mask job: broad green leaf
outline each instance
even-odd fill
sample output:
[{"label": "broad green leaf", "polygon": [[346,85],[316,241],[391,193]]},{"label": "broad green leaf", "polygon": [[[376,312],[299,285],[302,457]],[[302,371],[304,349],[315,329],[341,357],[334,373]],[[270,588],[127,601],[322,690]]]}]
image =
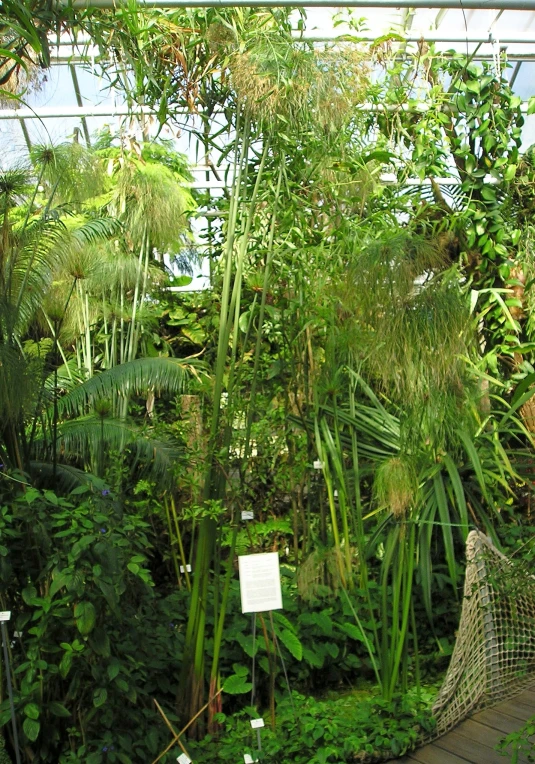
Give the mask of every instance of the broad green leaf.
[{"label": "broad green leaf", "polygon": [[94,752],[89,755],[86,760],[86,764],[102,764],[103,760],[103,755],[99,752]]},{"label": "broad green leaf", "polygon": [[40,728],[40,722],[36,720],[30,718],[26,718],[23,723],[23,731],[26,736],[31,742],[35,742],[39,736]]},{"label": "broad green leaf", "polygon": [[249,673],[249,669],[248,667],[241,664],[235,663],[234,663],[232,667],[236,675],[242,677],[246,677]]},{"label": "broad green leaf", "polygon": [[117,659],[113,659],[110,663],[107,668],[107,673],[110,680],[112,680],[116,678],[120,672],[121,668],[121,663]]},{"label": "broad green leaf", "polygon": [[74,615],[77,627],[80,633],[85,636],[89,634],[94,628],[96,620],[96,613],[93,604],[87,601],[82,601],[77,604],[74,609]]},{"label": "broad green leaf", "polygon": [[353,639],[361,642],[365,642],[362,632],[360,628],[353,624],[349,623],[340,624],[340,628]]},{"label": "broad green leaf", "polygon": [[290,631],[296,631],[293,625],[288,618],[278,611],[274,611],[272,614],[274,622],[282,626]]},{"label": "broad green leaf", "polygon": [[481,196],[485,201],[492,202],[496,201],[496,193],[495,189],[485,184],[481,190]]},{"label": "broad green leaf", "polygon": [[61,659],[59,666],[59,670],[62,677],[66,678],[69,673],[72,664],[73,658],[73,652],[66,652]]},{"label": "broad green leaf", "polygon": [[106,703],[107,697],[107,692],[106,688],[101,688],[96,689],[93,694],[93,704],[96,708],[100,707]]},{"label": "broad green leaf", "polygon": [[71,714],[67,708],[62,704],[56,701],[52,701],[48,705],[49,710],[54,716],[66,718],[71,716]]},{"label": "broad green leaf", "polygon": [[63,571],[54,571],[53,575],[53,579],[50,587],[49,592],[50,597],[52,597],[62,588],[66,586],[71,577],[71,575],[68,570]]},{"label": "broad green leaf", "polygon": [[325,659],[325,651],[318,651],[318,649],[313,650],[304,646],[303,651],[303,659],[310,665],[316,668],[320,668],[323,667]]},{"label": "broad green leaf", "polygon": [[297,660],[302,660],[303,650],[301,642],[295,634],[287,629],[283,629],[278,636],[280,641]]},{"label": "broad green leaf", "polygon": [[90,645],[97,654],[103,657],[109,657],[111,652],[110,643],[107,633],[103,627],[96,627],[91,636]]},{"label": "broad green leaf", "polygon": [[512,180],[515,176],[517,168],[517,164],[512,164],[507,167],[507,168],[504,174],[504,180],[508,182]]},{"label": "broad green leaf", "polygon": [[27,703],[24,708],[24,714],[29,718],[34,720],[38,719],[40,714],[40,710],[37,704],[33,703]]},{"label": "broad green leaf", "polygon": [[35,586],[31,585],[24,588],[21,593],[23,601],[28,605],[33,605],[34,601],[37,596],[37,591]]},{"label": "broad green leaf", "polygon": [[230,694],[244,694],[250,692],[252,688],[252,684],[246,681],[243,676],[235,674],[227,677],[223,685],[223,692]]}]

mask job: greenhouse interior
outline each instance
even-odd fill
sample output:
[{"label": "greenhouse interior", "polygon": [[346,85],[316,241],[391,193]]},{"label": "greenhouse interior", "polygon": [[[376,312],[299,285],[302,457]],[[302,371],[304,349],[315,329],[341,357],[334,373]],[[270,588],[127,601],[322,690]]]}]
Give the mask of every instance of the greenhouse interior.
[{"label": "greenhouse interior", "polygon": [[370,0],[299,5],[281,0],[0,0],[0,764],[145,764],[413,762],[423,764],[486,764],[535,762],[535,0]]}]

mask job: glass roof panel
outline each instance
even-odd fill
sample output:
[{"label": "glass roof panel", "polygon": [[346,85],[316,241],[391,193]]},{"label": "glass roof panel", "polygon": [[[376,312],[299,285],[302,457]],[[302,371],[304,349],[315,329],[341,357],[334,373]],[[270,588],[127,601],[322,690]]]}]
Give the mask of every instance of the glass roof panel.
[{"label": "glass roof panel", "polygon": [[531,145],[535,144],[535,115],[530,115],[525,118],[525,123],[522,132],[522,151],[526,151]]},{"label": "glass roof panel", "polygon": [[535,61],[527,61],[522,63],[519,71],[514,83],[514,92],[524,100],[528,100],[535,92]]},{"label": "glass roof panel", "polygon": [[25,99],[26,103],[34,108],[52,105],[56,106],[66,106],[75,103],[75,95],[74,88],[67,65],[54,65],[48,69],[42,83],[41,87],[30,92]]},{"label": "glass roof panel", "polygon": [[[450,9],[364,8],[355,9],[327,8],[307,8],[305,27],[307,36],[328,38],[356,31],[348,23],[335,25],[335,21],[351,17],[355,23],[362,19],[360,30],[363,37],[375,38],[392,31],[402,35],[404,23],[410,26],[409,36],[414,42],[407,42],[407,50],[415,51],[419,36],[428,36],[438,40],[435,44],[436,51],[456,49],[463,53],[473,53],[477,46],[475,39],[485,40],[477,50],[477,55],[489,58],[503,47],[513,59],[506,73],[509,78],[513,77],[518,60],[524,60],[515,78],[514,90],[525,101],[535,93],[535,12],[487,10],[483,9],[462,11],[459,7]],[[28,104],[38,111],[43,108],[77,107],[77,101],[69,66],[65,59],[73,52],[72,46],[63,44],[69,40],[63,34],[62,46],[53,50],[62,57],[49,71],[41,89],[28,97]],[[114,109],[124,107],[124,99],[89,69],[77,64],[76,70],[84,106]],[[77,118],[58,117],[47,119],[26,119],[26,125],[32,141],[60,140],[72,135],[74,128],[81,125]],[[19,121],[0,120],[0,139],[12,151],[26,149]],[[86,117],[89,132],[93,133],[105,124],[110,124],[114,130],[121,124],[130,126],[123,116],[104,115]],[[184,132],[180,138],[180,149],[193,156],[188,133]],[[528,144],[534,141],[532,118],[526,121],[525,135]],[[511,40],[531,39],[531,42],[511,42]],[[490,29],[495,43],[488,42]],[[170,129],[170,134],[176,133],[176,127]],[[439,41],[440,36],[448,41]]]}]

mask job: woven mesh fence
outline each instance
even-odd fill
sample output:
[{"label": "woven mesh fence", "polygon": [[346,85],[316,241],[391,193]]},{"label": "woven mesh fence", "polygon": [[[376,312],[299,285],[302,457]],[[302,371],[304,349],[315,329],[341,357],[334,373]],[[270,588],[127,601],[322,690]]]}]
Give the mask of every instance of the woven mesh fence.
[{"label": "woven mesh fence", "polygon": [[513,696],[535,680],[535,578],[525,566],[513,562],[500,553],[482,533],[473,530],[469,535],[466,544],[467,564],[461,618],[454,650],[446,676],[433,708],[437,723],[435,738],[445,733],[473,712]]}]

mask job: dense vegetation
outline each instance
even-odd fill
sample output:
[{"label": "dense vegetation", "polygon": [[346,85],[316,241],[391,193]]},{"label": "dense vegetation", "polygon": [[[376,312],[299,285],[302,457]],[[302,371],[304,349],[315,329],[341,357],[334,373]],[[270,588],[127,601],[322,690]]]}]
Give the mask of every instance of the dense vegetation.
[{"label": "dense vegetation", "polygon": [[[10,650],[23,760],[34,764],[173,761],[184,745],[193,761],[237,760],[248,752],[261,760],[310,763],[372,760],[400,754],[433,728],[429,703],[452,648],[459,614],[464,542],[470,528],[484,529],[500,545],[531,559],[534,358],[532,190],[535,172],[531,151],[521,151],[522,111],[501,70],[456,54],[439,56],[422,43],[417,57],[396,55],[395,36],[366,47],[355,38],[319,46],[295,38],[286,11],[141,12],[129,6],[114,12],[64,10],[60,23],[88,34],[102,50],[102,70],[133,99],[155,109],[162,127],[185,109],[200,111],[192,125],[217,163],[230,165],[231,187],[211,208],[203,234],[210,260],[212,289],[198,293],[169,292],[173,261],[186,273],[197,267],[189,222],[209,201],[188,191],[187,160],[158,137],[100,134],[90,150],[75,142],[33,148],[28,163],[0,175],[0,607],[13,612],[14,637]],[[46,34],[59,18],[38,3],[6,3],[1,69],[6,98],[19,88],[22,71],[31,87],[38,61],[46,65]],[[282,569],[284,610],[251,618],[240,613],[236,555],[277,550]],[[11,751],[10,704],[1,696],[0,719]],[[247,720],[260,714],[266,718],[261,750]],[[189,739],[174,734],[188,724]]]}]

